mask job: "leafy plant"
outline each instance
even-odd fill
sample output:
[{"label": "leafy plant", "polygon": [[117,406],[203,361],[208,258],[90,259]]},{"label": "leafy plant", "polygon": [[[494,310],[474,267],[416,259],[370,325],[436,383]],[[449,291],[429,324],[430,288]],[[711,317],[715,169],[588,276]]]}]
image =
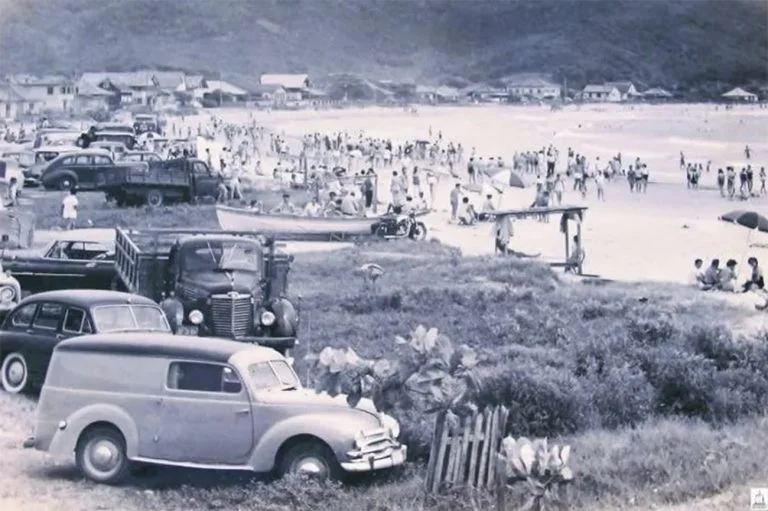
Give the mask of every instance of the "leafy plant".
[{"label": "leafy plant", "polygon": [[532,441],[522,436],[516,440],[510,436],[502,440],[500,452],[496,455],[503,481],[506,485],[522,482],[528,483],[529,496],[522,509],[529,510],[543,511],[546,507],[547,503],[559,499],[558,493],[563,486],[573,480],[573,474],[568,464],[570,453],[570,446],[553,445],[549,447],[546,438]]},{"label": "leafy plant", "polygon": [[477,392],[479,385],[474,369],[479,365],[477,352],[464,344],[455,348],[450,340],[435,328],[428,329],[420,325],[406,338],[397,335],[389,356],[376,360],[360,358],[352,348],[342,349],[327,347],[317,354],[311,354],[305,359],[309,362],[311,374],[315,375],[314,386],[317,392],[326,392],[333,396],[346,393],[349,406],[355,406],[364,397],[372,400],[379,411],[387,411],[397,407],[412,408],[428,413],[445,410],[462,415],[477,410],[470,398]]}]

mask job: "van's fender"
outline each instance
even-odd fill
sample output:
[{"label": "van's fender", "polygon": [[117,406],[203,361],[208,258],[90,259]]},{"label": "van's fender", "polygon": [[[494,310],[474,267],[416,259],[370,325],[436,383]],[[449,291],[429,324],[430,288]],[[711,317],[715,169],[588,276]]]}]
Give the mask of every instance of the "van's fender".
[{"label": "van's fender", "polygon": [[126,412],[114,405],[96,404],[81,408],[66,419],[66,428],[58,429],[54,435],[48,450],[51,454],[61,456],[69,456],[75,451],[78,440],[85,429],[89,426],[96,423],[108,423],[119,429],[125,439],[126,445],[126,454],[128,458],[135,458],[138,454],[138,430],[134,422]]},{"label": "van's fender", "polygon": [[304,414],[281,421],[273,425],[258,438],[251,455],[249,464],[255,472],[268,472],[274,469],[279,461],[276,457],[282,445],[292,437],[301,436],[314,437],[327,444],[340,462],[346,461],[346,452],[352,449],[355,436],[364,426],[354,420],[340,420],[338,415],[330,415],[326,413]]}]

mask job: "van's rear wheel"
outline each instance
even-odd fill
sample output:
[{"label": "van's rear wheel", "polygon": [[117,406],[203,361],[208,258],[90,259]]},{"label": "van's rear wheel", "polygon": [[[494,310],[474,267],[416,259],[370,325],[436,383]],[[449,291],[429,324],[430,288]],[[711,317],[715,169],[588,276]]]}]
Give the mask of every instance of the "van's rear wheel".
[{"label": "van's rear wheel", "polygon": [[0,381],[3,389],[7,392],[15,394],[21,393],[26,390],[29,378],[29,374],[28,365],[24,357],[21,353],[15,352],[9,354],[3,358],[0,368]]},{"label": "van's rear wheel", "polygon": [[147,192],[146,200],[148,205],[154,207],[158,207],[162,205],[164,201],[164,196],[162,191],[153,189]]},{"label": "van's rear wheel", "polygon": [[323,480],[333,479],[338,480],[342,478],[343,472],[333,452],[325,444],[309,441],[300,443],[288,449],[282,457],[279,463],[279,473],[280,477],[290,474],[300,474]]},{"label": "van's rear wheel", "polygon": [[76,449],[76,464],[85,477],[95,482],[112,485],[120,483],[128,475],[130,466],[126,453],[125,441],[121,433],[113,427],[97,427],[85,431],[78,441]]}]

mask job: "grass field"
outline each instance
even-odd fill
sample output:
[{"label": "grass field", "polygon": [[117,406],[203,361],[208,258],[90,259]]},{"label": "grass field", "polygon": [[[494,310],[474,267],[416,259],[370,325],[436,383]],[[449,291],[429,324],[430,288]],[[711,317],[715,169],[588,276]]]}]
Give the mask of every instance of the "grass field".
[{"label": "grass field", "polygon": [[[405,335],[418,324],[437,327],[457,343],[467,343],[480,351],[481,400],[511,407],[508,432],[513,435],[547,436],[572,445],[576,479],[569,495],[574,509],[640,509],[682,503],[714,495],[732,487],[767,486],[764,446],[768,444],[768,337],[736,338],[729,329],[751,313],[678,286],[567,282],[544,265],[503,258],[461,258],[456,250],[434,243],[387,242],[371,244],[337,252],[297,254],[291,277],[291,295],[301,295],[302,341],[298,356],[327,346],[350,346],[363,356],[374,357],[387,351],[397,335]],[[343,488],[300,481],[267,483],[231,474],[168,470],[139,479],[122,488],[104,488],[81,481],[70,464],[59,465],[39,454],[22,451],[19,443],[31,432],[34,404],[25,399],[0,394],[0,508],[17,509],[179,509],[317,509],[317,505],[342,510],[492,509],[490,498],[461,492],[426,499],[422,492],[423,465],[432,419],[395,409],[415,462],[406,468]],[[158,211],[102,209],[96,198],[83,194],[80,216],[98,226],[131,225],[216,227],[212,209],[179,207]],[[363,290],[363,281],[353,275],[356,267],[367,262],[376,262],[386,270],[376,291]],[[36,212],[55,211],[57,193],[36,200]],[[717,509],[745,509],[739,495],[732,504],[719,502]],[[296,366],[303,380],[311,379],[299,358]]]}]

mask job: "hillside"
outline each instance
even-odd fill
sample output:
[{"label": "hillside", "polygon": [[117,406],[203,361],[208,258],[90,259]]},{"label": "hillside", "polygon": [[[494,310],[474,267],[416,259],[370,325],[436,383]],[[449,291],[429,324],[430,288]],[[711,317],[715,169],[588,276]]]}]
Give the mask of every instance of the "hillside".
[{"label": "hillside", "polygon": [[671,2],[640,0],[463,0],[183,0],[0,0],[0,73],[19,72],[47,73],[107,69],[127,69],[143,66],[166,66],[211,72],[224,71],[246,73],[306,71],[316,75],[334,72],[356,72],[379,78],[437,81],[458,75],[475,80],[498,78],[517,71],[546,71],[577,86],[594,80],[630,78],[638,82],[670,86],[720,82],[743,84],[768,81],[768,3],[763,0],[706,0]]}]

